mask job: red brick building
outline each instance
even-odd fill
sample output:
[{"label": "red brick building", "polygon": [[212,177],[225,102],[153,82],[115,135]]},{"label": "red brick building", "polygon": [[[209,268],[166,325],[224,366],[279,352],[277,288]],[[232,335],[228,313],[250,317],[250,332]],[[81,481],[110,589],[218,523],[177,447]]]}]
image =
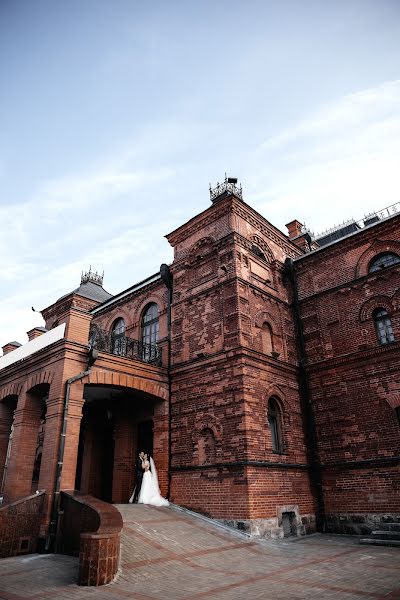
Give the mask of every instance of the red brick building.
[{"label": "red brick building", "polygon": [[88,272],[78,288],[42,311],[47,326],[30,331],[28,344],[7,343],[0,359],[0,478],[5,504],[45,489],[46,507],[38,535],[45,540],[56,525],[58,495],[63,490],[76,490],[110,502],[127,503],[133,487],[134,459],[139,448],[151,452],[158,467],[161,491],[174,502],[260,535],[280,536],[323,530],[358,533],[371,530],[384,515],[399,516],[400,406],[400,215],[396,213],[371,217],[361,224],[353,223],[315,240],[296,220],[288,225],[288,237],[243,201],[241,189],[227,180],[211,192],[212,206],[166,236],[174,250],[174,262],[153,276],[112,297],[103,289],[101,276]]}]

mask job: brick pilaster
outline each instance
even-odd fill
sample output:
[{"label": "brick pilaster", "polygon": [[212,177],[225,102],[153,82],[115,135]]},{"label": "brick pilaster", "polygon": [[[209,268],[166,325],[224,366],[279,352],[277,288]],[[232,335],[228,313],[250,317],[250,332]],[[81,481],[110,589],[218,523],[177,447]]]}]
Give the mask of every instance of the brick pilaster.
[{"label": "brick pilaster", "polygon": [[71,385],[70,390],[65,446],[64,451],[63,464],[60,490],[73,490],[75,486],[75,482],[77,461],[80,430],[84,400],[83,397],[84,386],[79,380]]},{"label": "brick pilaster", "polygon": [[13,418],[13,412],[12,408],[2,401],[0,404],[0,486],[3,479],[4,467],[5,467],[6,457],[10,435]]},{"label": "brick pilaster", "polygon": [[17,408],[15,412],[13,437],[7,478],[5,483],[4,494],[7,501],[12,501],[22,497],[30,495],[38,431],[40,423],[41,407],[41,402],[39,398],[28,392],[22,392],[18,400]]}]

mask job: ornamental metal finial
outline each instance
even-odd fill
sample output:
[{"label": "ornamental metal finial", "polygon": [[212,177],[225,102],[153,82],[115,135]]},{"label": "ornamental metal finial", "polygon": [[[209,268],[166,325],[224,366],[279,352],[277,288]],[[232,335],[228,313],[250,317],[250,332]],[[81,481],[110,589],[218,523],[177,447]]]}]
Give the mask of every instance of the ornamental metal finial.
[{"label": "ornamental metal finial", "polygon": [[241,184],[237,187],[238,178],[228,177],[225,172],[225,178],[223,183],[217,183],[213,189],[210,182],[209,186],[210,198],[213,203],[229,195],[233,195],[239,199],[243,200],[242,188]]},{"label": "ornamental metal finial", "polygon": [[89,282],[102,286],[103,285],[104,273],[104,269],[102,274],[100,275],[99,273],[92,271],[91,266],[90,264],[89,271],[85,272],[82,271],[81,276],[81,284],[83,284]]}]

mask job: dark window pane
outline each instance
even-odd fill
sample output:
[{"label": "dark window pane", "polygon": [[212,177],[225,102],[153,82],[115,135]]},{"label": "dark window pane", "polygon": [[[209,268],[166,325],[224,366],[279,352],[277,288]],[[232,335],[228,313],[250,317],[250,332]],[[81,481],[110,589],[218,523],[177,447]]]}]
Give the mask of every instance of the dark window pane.
[{"label": "dark window pane", "polygon": [[374,312],[374,317],[375,325],[378,341],[382,345],[395,341],[391,320],[389,315],[385,309],[379,308]]},{"label": "dark window pane", "polygon": [[112,351],[114,354],[123,355],[126,353],[125,322],[123,318],[118,318],[114,323],[112,329]]},{"label": "dark window pane", "polygon": [[275,452],[282,452],[283,450],[282,438],[281,421],[281,413],[280,408],[277,402],[274,398],[271,398],[268,403],[268,421],[270,429],[272,450]]},{"label": "dark window pane", "polygon": [[400,258],[397,254],[393,253],[382,253],[376,257],[372,260],[369,266],[369,273],[374,272],[400,262]]}]

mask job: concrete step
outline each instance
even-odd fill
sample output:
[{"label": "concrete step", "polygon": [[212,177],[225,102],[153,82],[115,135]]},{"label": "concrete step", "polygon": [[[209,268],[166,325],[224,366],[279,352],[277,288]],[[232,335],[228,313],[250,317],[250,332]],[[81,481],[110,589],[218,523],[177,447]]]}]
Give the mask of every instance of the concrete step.
[{"label": "concrete step", "polygon": [[395,547],[400,547],[400,540],[381,539],[369,538],[362,538],[358,541],[363,545],[388,546]]},{"label": "concrete step", "polygon": [[400,532],[396,531],[395,531],[376,530],[371,532],[371,536],[373,539],[392,540],[396,540],[400,541]]}]

